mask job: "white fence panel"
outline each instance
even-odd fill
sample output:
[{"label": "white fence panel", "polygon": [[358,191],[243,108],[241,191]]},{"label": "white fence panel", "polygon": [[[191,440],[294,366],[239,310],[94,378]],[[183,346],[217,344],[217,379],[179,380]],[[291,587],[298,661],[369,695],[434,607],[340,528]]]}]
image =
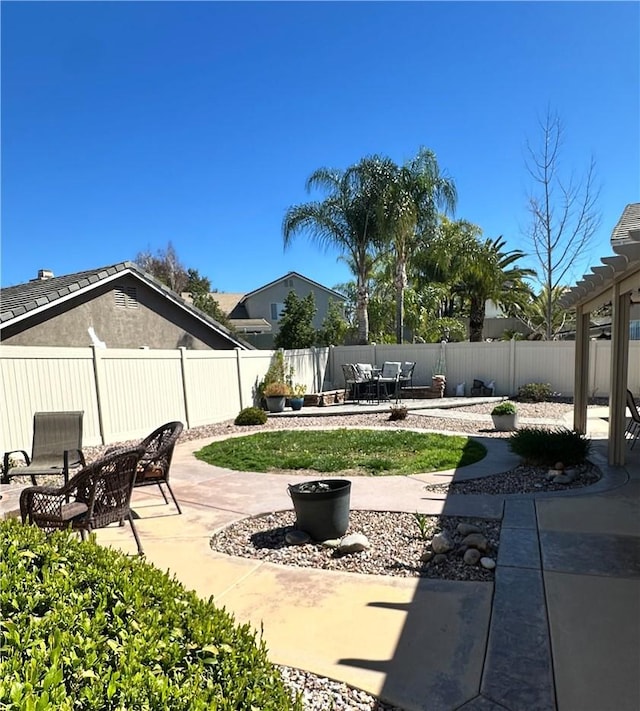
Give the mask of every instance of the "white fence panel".
[{"label": "white fence panel", "polygon": [[97,398],[95,385],[92,348],[48,348],[5,346],[0,348],[0,370],[2,405],[0,413],[0,444],[4,452],[22,448],[30,453],[33,434],[33,414],[38,411],[84,411],[83,422],[83,443],[89,446],[99,444],[101,440],[98,416]]},{"label": "white fence panel", "polygon": [[251,351],[239,351],[240,385],[241,390],[242,406],[240,409],[260,404],[257,402],[257,391],[259,384],[264,377],[271,363],[274,351],[258,350]]},{"label": "white fence panel", "polygon": [[493,381],[496,395],[508,395],[511,387],[510,366],[512,356],[510,342],[506,341],[471,343],[447,343],[444,349],[445,354],[447,385],[446,394],[450,396],[455,395],[457,385],[465,383],[465,394],[469,395],[475,379],[483,381],[487,386]]},{"label": "white fence panel", "polygon": [[574,387],[575,341],[559,341],[547,343],[541,341],[537,342],[517,341],[516,348],[514,394],[517,394],[518,388],[526,383],[548,383],[551,387],[552,391],[565,396],[573,394]]},{"label": "white fence panel", "polygon": [[186,398],[188,405],[188,425],[192,427],[223,421],[237,415],[240,409],[240,390],[238,380],[237,351],[202,351],[194,350],[185,352],[185,372]]},{"label": "white fence panel", "polygon": [[162,423],[175,420],[185,421],[185,412],[181,368],[180,350],[163,350],[96,349],[96,368],[98,379],[98,388],[101,406],[105,442],[119,442],[143,437]]}]

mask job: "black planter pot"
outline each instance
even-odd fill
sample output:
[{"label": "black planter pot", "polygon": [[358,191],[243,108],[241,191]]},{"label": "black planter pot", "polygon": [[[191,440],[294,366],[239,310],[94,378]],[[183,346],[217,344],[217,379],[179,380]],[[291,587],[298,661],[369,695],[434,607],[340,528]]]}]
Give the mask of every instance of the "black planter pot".
[{"label": "black planter pot", "polygon": [[342,537],[346,533],[349,522],[350,494],[351,481],[339,479],[328,479],[289,485],[289,492],[292,499],[296,515],[296,524],[299,529],[306,532],[315,540],[320,541]]}]

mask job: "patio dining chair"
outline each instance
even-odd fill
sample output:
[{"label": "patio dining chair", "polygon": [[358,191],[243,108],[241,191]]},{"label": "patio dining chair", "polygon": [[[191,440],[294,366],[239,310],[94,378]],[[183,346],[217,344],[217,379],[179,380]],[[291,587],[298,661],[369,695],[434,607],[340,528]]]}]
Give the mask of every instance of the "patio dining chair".
[{"label": "patio dining chair", "polygon": [[400,397],[402,397],[402,389],[406,387],[412,388],[413,373],[417,362],[404,362],[401,367],[398,385]]},{"label": "patio dining chair", "polygon": [[[377,378],[377,389],[378,401],[382,398],[389,399],[393,396],[397,403],[399,394],[399,380],[401,371],[402,363],[400,362],[384,361],[380,374]],[[380,394],[384,391],[384,395]]]},{"label": "patio dining chair", "polygon": [[125,518],[129,521],[137,546],[139,555],[143,555],[143,549],[136,530],[130,508],[130,501],[138,463],[145,451],[142,447],[116,450],[82,469],[60,488],[38,486],[25,488],[20,495],[20,507],[22,522],[36,525],[48,532],[68,528],[79,531],[83,541],[91,531],[117,522],[122,526]]},{"label": "patio dining chair", "polygon": [[181,509],[169,483],[170,467],[175,446],[183,428],[183,423],[175,421],[164,424],[155,430],[139,443],[144,449],[144,453],[140,460],[134,486],[140,487],[157,485],[163,496],[165,503],[169,503],[163,488],[164,484],[167,488],[180,515]]},{"label": "patio dining chair", "polygon": [[631,449],[634,447],[637,440],[640,435],[640,415],[633,395],[631,391],[627,388],[627,399],[626,403],[632,417],[628,420],[625,432],[632,440]]},{"label": "patio dining chair", "polygon": [[[86,463],[82,450],[82,433],[83,411],[64,411],[60,412],[35,412],[33,420],[33,436],[31,456],[24,450],[15,450],[4,453],[2,483],[8,483],[13,476],[30,476],[33,485],[37,484],[36,477],[46,475],[63,475],[65,485],[69,480],[70,473]],[[27,466],[11,466],[12,460],[15,461],[16,456],[21,456]]]},{"label": "patio dining chair", "polygon": [[355,401],[358,399],[358,386],[359,382],[357,373],[354,364],[350,363],[345,363],[340,367],[342,368],[345,386],[344,395],[344,401],[348,399],[349,393],[351,396],[350,400]]}]

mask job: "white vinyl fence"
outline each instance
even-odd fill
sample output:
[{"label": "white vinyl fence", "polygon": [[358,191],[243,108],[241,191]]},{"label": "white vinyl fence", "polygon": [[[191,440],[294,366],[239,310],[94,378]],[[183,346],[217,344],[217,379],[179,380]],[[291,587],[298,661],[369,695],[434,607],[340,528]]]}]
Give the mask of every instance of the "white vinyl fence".
[{"label": "white vinyl fence", "polygon": [[[233,419],[242,408],[255,404],[256,388],[271,364],[273,351],[246,350],[146,350],[1,346],[0,351],[0,381],[2,404],[0,415],[0,450],[31,449],[33,412],[40,411],[83,410],[83,444],[91,446],[142,438],[162,423],[179,419],[188,428]],[[324,380],[329,348],[287,351],[286,362],[294,367],[294,382],[305,384],[308,392],[320,391]]]},{"label": "white vinyl fence", "polygon": [[[178,419],[188,428],[230,420],[244,407],[254,404],[256,389],[271,363],[273,351],[147,350],[0,346],[0,382],[2,402],[0,413],[0,451],[31,448],[33,413],[37,411],[84,410],[83,444],[90,446],[142,438],[161,423]],[[385,361],[415,361],[414,385],[430,385],[432,375],[442,369],[447,379],[446,395],[453,395],[458,384],[465,383],[467,395],[474,379],[495,383],[496,395],[515,395],[520,385],[532,382],[548,382],[556,393],[573,396],[574,342],[502,342],[348,346],[285,351],[286,360],[294,369],[294,381],[305,384],[309,393],[345,387],[341,364],[363,362],[381,365]],[[610,370],[610,341],[590,341],[590,396],[608,397]],[[640,342],[632,341],[629,347],[629,389],[640,394]]]}]

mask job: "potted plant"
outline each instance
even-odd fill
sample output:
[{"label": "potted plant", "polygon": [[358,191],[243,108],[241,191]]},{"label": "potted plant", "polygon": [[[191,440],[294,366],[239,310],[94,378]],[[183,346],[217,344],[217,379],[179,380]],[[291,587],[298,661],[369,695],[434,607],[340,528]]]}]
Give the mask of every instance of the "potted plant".
[{"label": "potted plant", "polygon": [[268,411],[273,413],[284,411],[286,400],[286,398],[290,396],[291,390],[290,386],[287,383],[275,381],[266,385],[264,389],[264,395],[266,402]]},{"label": "potted plant", "polygon": [[495,429],[499,431],[509,431],[517,429],[518,423],[518,417],[516,405],[512,402],[508,401],[504,401],[493,408],[491,415]]},{"label": "potted plant", "polygon": [[289,403],[292,409],[297,411],[301,409],[304,403],[304,396],[306,392],[306,385],[297,383],[291,389],[291,394],[289,399]]}]

